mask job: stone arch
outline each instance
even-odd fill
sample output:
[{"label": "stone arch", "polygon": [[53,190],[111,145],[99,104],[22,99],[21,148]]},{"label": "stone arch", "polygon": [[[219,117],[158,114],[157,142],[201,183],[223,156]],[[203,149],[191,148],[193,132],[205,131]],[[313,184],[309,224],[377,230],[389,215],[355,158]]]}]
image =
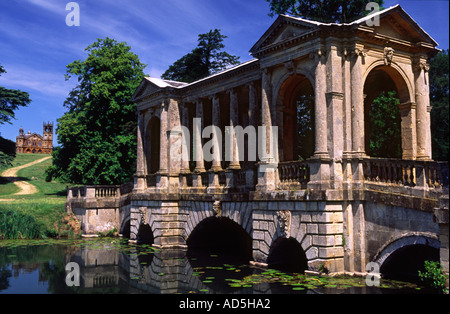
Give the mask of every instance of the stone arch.
[{"label": "stone arch", "polygon": [[[376,157],[407,158],[412,154],[414,137],[411,134],[411,111],[414,106],[412,105],[414,101],[412,85],[405,72],[394,62],[387,66],[382,60],[377,60],[368,67],[363,77],[364,83],[364,117],[365,151],[371,156]],[[394,128],[391,137],[385,141],[387,146],[383,149],[377,149],[382,152],[371,151],[370,146],[371,140],[379,137],[371,133],[376,132],[374,128],[371,131],[372,119],[371,114],[374,112],[387,112],[383,110],[377,110],[377,107],[373,107],[374,100],[383,92],[387,93],[395,90],[398,100],[398,106],[391,104],[390,107],[389,118],[393,120],[389,122],[389,128]],[[382,156],[379,154],[387,154]]]},{"label": "stone arch", "polygon": [[295,238],[291,237],[279,237],[274,241],[272,242],[267,259],[268,268],[272,268],[290,272],[303,273],[308,269],[308,260],[305,252],[301,244]]},{"label": "stone arch", "polygon": [[277,115],[276,120],[279,127],[280,145],[280,161],[297,161],[299,158],[306,159],[310,157],[314,154],[314,130],[315,132],[314,123],[314,81],[307,72],[297,71],[294,73],[286,73],[280,80],[276,88],[276,101]]},{"label": "stone arch", "polygon": [[124,237],[126,238],[130,238],[131,232],[131,217],[128,215],[121,223],[119,233],[120,234]]},{"label": "stone arch", "polygon": [[136,238],[138,244],[148,244],[152,245],[155,241],[155,237],[152,229],[150,225],[149,224],[141,223],[139,226]]},{"label": "stone arch", "polygon": [[226,256],[233,256],[247,262],[251,260],[252,256],[252,238],[239,224],[227,217],[212,216],[204,219],[197,224],[190,234],[186,241],[189,252],[200,250],[205,251],[209,254],[223,254]]},{"label": "stone arch", "polygon": [[251,207],[251,203],[247,202],[239,202],[241,203],[233,202],[201,202],[194,201],[190,202],[186,202],[183,206],[188,207],[193,214],[190,214],[187,219],[185,230],[185,239],[189,238],[194,229],[204,220],[211,217],[218,217],[227,218],[238,225],[249,234],[251,234],[252,226]]},{"label": "stone arch", "polygon": [[[417,248],[423,250],[423,248],[428,249],[425,254],[430,254],[430,249],[434,249],[438,257],[439,255],[440,243],[437,236],[433,234],[427,233],[407,233],[400,236],[394,238],[381,247],[375,256],[373,262],[377,263],[380,267],[382,275],[388,267],[392,260],[397,255],[407,250],[412,250],[410,249]],[[414,265],[413,261],[409,260],[409,265]],[[428,259],[433,259],[432,255]],[[417,276],[417,272],[415,275]]]},{"label": "stone arch", "polygon": [[413,101],[414,97],[414,90],[413,85],[407,74],[397,63],[393,62],[389,65],[386,65],[383,60],[376,60],[367,67],[363,77],[364,86],[365,85],[369,76],[375,69],[379,68],[386,72],[392,78],[397,89],[399,94],[400,102],[404,103]]},{"label": "stone arch", "polygon": [[146,159],[147,171],[148,175],[154,174],[158,172],[160,168],[160,134],[161,122],[159,118],[155,116],[153,116],[148,123],[146,128],[145,135],[144,147]]},{"label": "stone arch", "polygon": [[[299,221],[299,216],[288,210],[286,211],[279,211],[274,217],[274,222],[273,235],[270,231],[272,229],[269,225],[269,231],[270,243],[266,261],[269,267],[277,261],[272,256],[278,252],[278,260],[282,260],[285,259],[285,264],[281,263],[281,267],[291,264],[291,268],[289,271],[299,272],[301,273],[307,270],[316,268],[315,266],[318,255],[318,248],[312,245],[312,236],[307,233],[307,224]],[[297,263],[297,265],[292,265],[292,263]]]}]

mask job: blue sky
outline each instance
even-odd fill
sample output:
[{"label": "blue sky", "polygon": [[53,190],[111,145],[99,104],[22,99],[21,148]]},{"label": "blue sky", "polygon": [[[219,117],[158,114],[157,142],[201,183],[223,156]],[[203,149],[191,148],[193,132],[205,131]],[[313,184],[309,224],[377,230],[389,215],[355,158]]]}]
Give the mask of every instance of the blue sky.
[{"label": "blue sky", "polygon": [[[30,105],[17,111],[13,124],[0,125],[0,135],[14,141],[21,126],[27,131],[42,133],[42,122],[52,120],[55,124],[65,111],[63,103],[69,92],[76,84],[76,78],[65,82],[66,65],[76,60],[85,59],[87,55],[84,49],[99,38],[111,37],[119,41],[125,41],[147,66],[145,73],[158,78],[171,64],[196,46],[198,34],[205,33],[216,28],[229,37],[225,42],[227,52],[239,56],[242,62],[250,60],[249,50],[271,25],[275,18],[268,17],[269,7],[265,0],[76,0],[80,7],[80,27],[68,27],[65,20],[68,13],[66,6],[71,0],[0,0],[0,62],[7,72],[0,77],[0,86],[27,91],[33,101]],[[407,13],[429,34],[438,42],[441,49],[449,49],[449,1],[385,0],[385,8],[399,3]]]}]

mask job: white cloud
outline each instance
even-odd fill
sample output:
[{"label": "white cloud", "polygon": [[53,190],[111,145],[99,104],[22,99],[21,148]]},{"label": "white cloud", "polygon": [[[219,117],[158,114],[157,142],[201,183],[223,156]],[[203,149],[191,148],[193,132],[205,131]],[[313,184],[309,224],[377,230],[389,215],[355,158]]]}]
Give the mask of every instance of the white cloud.
[{"label": "white cloud", "polygon": [[43,71],[21,66],[9,66],[5,63],[4,67],[7,72],[0,77],[0,86],[12,89],[19,89],[31,93],[32,91],[40,93],[44,95],[58,97],[62,96],[67,97],[70,90],[74,87],[74,83],[70,81],[65,81],[64,77],[64,73],[59,73]]}]

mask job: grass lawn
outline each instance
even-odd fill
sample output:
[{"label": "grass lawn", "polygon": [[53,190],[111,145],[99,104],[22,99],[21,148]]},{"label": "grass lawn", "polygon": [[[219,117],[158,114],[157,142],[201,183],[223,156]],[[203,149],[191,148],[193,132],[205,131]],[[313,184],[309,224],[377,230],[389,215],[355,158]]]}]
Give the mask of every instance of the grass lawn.
[{"label": "grass lawn", "polygon": [[[64,228],[65,223],[64,219],[65,215],[66,189],[68,185],[57,182],[45,182],[45,170],[52,164],[52,160],[50,159],[28,168],[23,169],[18,172],[17,176],[34,185],[38,189],[38,193],[31,195],[13,195],[20,190],[14,184],[3,180],[0,181],[0,199],[6,199],[6,201],[0,201],[0,211],[7,212],[11,212],[31,216],[40,227],[40,232],[41,236],[62,236],[61,232]],[[13,167],[19,166],[44,158],[49,155],[31,154],[17,154]],[[0,228],[0,238],[2,237]]]}]

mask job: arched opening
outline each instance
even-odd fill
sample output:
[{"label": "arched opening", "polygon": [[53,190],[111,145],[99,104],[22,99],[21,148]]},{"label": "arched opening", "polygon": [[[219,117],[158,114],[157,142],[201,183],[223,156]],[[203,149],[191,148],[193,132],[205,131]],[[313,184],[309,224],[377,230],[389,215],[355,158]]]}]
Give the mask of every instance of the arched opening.
[{"label": "arched opening", "polygon": [[153,117],[150,121],[147,127],[145,135],[145,151],[147,164],[148,174],[154,174],[158,172],[160,168],[160,121],[157,117]]},{"label": "arched opening", "polygon": [[424,271],[424,267],[425,261],[439,261],[439,250],[436,248],[422,244],[417,244],[415,245],[410,245],[402,247],[393,252],[384,262],[381,266],[380,271],[383,278],[413,282],[420,282],[418,275],[419,271]]},{"label": "arched opening", "polygon": [[302,75],[293,75],[286,80],[281,87],[278,97],[278,104],[283,107],[282,118],[283,128],[281,134],[282,139],[280,142],[281,150],[280,155],[281,161],[290,161],[305,160],[309,158],[314,154],[315,146],[315,132],[314,105],[315,101],[314,94],[314,89],[308,78]]},{"label": "arched opening", "polygon": [[151,245],[154,243],[154,239],[153,232],[151,228],[148,224],[141,224],[138,231],[137,238],[137,243],[140,244],[147,244]]},{"label": "arched opening", "polygon": [[221,262],[228,258],[236,263],[248,263],[252,257],[252,239],[248,233],[239,225],[230,219],[221,217],[211,217],[202,221],[192,232],[187,241],[188,249],[188,256],[192,256],[198,254],[205,253],[211,256],[221,256]]},{"label": "arched opening", "polygon": [[307,257],[305,253],[299,242],[293,238],[279,238],[272,244],[267,261],[269,269],[270,268],[288,272],[303,273],[308,269]]},{"label": "arched opening", "polygon": [[364,90],[365,99],[364,102],[365,127],[365,149],[367,154],[372,157],[387,158],[402,158],[403,152],[402,116],[400,110],[400,104],[410,103],[410,98],[408,88],[403,78],[397,70],[390,66],[378,66],[371,70],[365,81]]},{"label": "arched opening", "polygon": [[128,239],[130,238],[131,230],[131,221],[128,219],[123,225],[120,231],[120,233],[123,237]]}]

